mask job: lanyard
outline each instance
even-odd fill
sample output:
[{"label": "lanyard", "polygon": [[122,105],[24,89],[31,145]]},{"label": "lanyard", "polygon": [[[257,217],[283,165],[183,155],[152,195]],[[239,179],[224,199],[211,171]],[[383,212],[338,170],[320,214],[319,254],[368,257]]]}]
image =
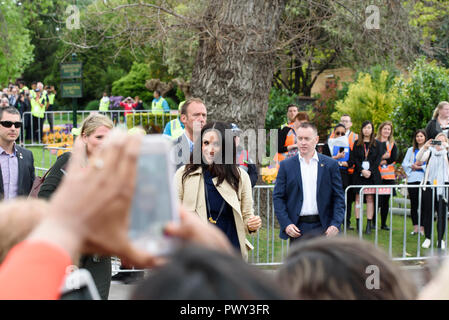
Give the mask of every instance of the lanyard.
[{"label": "lanyard", "polygon": [[367,151],[366,146],[364,142],[364,148],[365,156],[365,160],[367,160],[367,157],[370,149],[369,147]]}]

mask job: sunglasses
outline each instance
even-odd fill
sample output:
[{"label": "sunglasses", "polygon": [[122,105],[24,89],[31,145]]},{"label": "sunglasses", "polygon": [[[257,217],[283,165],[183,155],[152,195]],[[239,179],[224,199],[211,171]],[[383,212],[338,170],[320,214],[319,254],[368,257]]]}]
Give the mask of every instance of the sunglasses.
[{"label": "sunglasses", "polygon": [[337,132],[336,131],[335,136],[343,136],[346,134],[342,132]]},{"label": "sunglasses", "polygon": [[12,127],[14,125],[16,129],[22,127],[22,122],[18,121],[19,122],[5,121],[0,121],[0,123],[3,127],[8,128]]}]

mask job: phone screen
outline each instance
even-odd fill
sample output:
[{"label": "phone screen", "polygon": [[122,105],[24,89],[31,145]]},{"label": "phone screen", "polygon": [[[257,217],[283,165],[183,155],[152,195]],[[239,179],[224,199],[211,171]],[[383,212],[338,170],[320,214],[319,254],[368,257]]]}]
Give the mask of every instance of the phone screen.
[{"label": "phone screen", "polygon": [[169,221],[177,220],[178,210],[177,212],[174,189],[172,188],[173,178],[171,163],[169,160],[168,152],[158,152],[157,145],[148,144],[145,148],[145,141],[142,150],[138,160],[135,191],[131,209],[131,217],[129,233],[130,239],[139,247],[144,250],[153,254],[158,255],[169,253],[172,249],[173,245],[173,241],[164,235],[163,229]]}]

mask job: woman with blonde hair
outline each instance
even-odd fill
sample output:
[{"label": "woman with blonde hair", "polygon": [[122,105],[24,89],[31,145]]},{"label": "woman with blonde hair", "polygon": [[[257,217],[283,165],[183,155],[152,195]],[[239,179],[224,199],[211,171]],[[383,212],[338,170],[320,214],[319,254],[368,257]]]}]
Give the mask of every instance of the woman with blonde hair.
[{"label": "woman with blonde hair", "polygon": [[[398,157],[398,150],[393,135],[394,131],[392,121],[385,121],[379,125],[379,126],[376,138],[383,146],[383,153],[379,168],[382,184],[387,185],[395,185],[395,162]],[[379,195],[379,204],[381,211],[381,230],[389,230],[386,224],[389,211],[389,205],[390,195]],[[376,213],[373,218],[374,225],[376,225]],[[393,197],[395,194],[393,188]]]},{"label": "woman with blonde hair", "polygon": [[[113,123],[108,116],[97,113],[90,114],[83,122],[80,131],[80,136],[85,145],[85,159],[86,163],[79,165],[86,165],[92,155],[101,145],[104,139],[113,127]],[[111,278],[111,257],[82,256],[79,263],[80,268],[85,268],[91,273],[102,299],[105,300],[108,298]],[[38,197],[48,199],[56,190],[60,184],[65,174],[65,169],[71,156],[71,152],[66,152],[60,156],[50,169],[38,193]]]},{"label": "woman with blonde hair", "polygon": [[444,133],[448,138],[449,136],[449,102],[445,101],[441,101],[435,109],[432,118],[428,123],[426,127],[426,133],[428,139],[434,139],[438,133]]},{"label": "woman with blonde hair", "polygon": [[[422,185],[449,185],[449,145],[447,136],[442,132],[436,135],[435,139],[429,139],[420,150],[416,156],[416,160],[422,163],[427,162],[427,164]],[[423,188],[423,203],[425,208],[432,208],[432,201],[435,205],[433,210],[425,210],[423,213],[424,230],[426,238],[421,246],[424,248],[429,248],[433,241],[432,236],[434,211],[437,211],[437,248],[445,249],[445,242],[442,240],[445,232],[447,215],[447,194],[448,188],[440,187],[435,188]]]}]

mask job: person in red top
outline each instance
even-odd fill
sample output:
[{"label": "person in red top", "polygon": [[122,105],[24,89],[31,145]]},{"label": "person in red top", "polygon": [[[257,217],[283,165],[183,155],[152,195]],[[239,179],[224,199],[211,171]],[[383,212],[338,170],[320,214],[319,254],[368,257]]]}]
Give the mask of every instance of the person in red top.
[{"label": "person in red top", "polygon": [[137,105],[137,104],[131,97],[127,97],[122,101],[120,102],[120,106],[124,108],[125,112],[124,115],[126,121],[126,118],[127,114],[132,113]]}]

